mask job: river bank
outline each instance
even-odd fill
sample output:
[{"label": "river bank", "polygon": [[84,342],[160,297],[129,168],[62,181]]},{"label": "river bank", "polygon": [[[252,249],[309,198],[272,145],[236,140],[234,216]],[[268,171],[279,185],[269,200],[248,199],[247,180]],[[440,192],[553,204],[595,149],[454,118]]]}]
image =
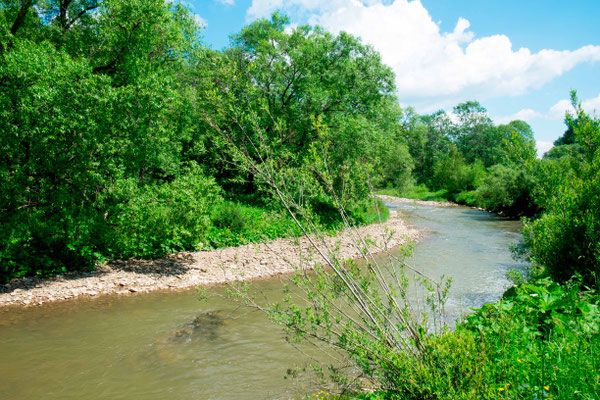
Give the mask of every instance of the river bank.
[{"label": "river bank", "polygon": [[[185,289],[200,285],[210,285],[227,283],[237,280],[250,280],[290,273],[302,262],[304,268],[313,268],[316,262],[321,261],[306,238],[299,239],[278,239],[264,244],[253,244],[210,251],[180,253],[156,260],[126,260],[109,263],[99,266],[96,271],[72,273],[43,280],[32,278],[25,278],[0,286],[0,307],[13,306],[31,306],[83,296],[119,295],[160,290],[170,290]],[[416,229],[408,227],[398,212],[391,212],[388,220],[384,223],[358,227],[357,232],[364,237],[368,237],[374,242],[373,251],[379,251],[405,244],[407,240],[415,240],[420,235]],[[329,246],[337,246],[343,258],[360,258],[360,251],[353,244],[353,232],[344,231],[326,239]],[[391,238],[385,238],[385,232],[394,232]],[[392,199],[397,202],[403,199]],[[391,201],[386,197],[383,201]]]},{"label": "river bank", "polygon": [[430,206],[439,207],[456,207],[461,205],[448,201],[440,201],[422,200],[406,198],[387,195],[380,194],[376,197],[385,202],[395,202],[408,203],[418,205]]}]

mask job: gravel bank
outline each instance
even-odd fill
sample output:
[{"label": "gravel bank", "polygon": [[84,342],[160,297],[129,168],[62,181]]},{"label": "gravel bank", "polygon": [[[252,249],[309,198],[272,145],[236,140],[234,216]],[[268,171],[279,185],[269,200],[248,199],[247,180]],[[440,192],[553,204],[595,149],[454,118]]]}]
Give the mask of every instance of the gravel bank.
[{"label": "gravel bank", "polygon": [[385,202],[398,202],[414,204],[419,205],[423,205],[439,207],[456,207],[460,205],[451,202],[429,201],[404,198],[386,195],[377,195],[378,198]]},{"label": "gravel bank", "polygon": [[[69,274],[46,280],[41,280],[28,278],[0,286],[0,307],[12,306],[32,306],[54,301],[64,300],[80,296],[94,296],[112,294],[127,294],[157,290],[190,288],[195,286],[225,283],[240,279],[249,280],[294,272],[294,265],[298,265],[302,258],[304,266],[311,268],[319,260],[318,256],[311,257],[315,252],[306,238],[299,239],[280,239],[264,244],[254,244],[211,251],[175,254],[158,260],[149,261],[141,260],[130,260],[115,262],[99,267],[97,271]],[[368,237],[375,242],[374,250],[380,251],[386,246],[390,248],[418,238],[418,230],[407,227],[399,214],[392,211],[387,222],[361,227],[357,230],[363,237]],[[338,246],[344,258],[358,258],[360,254],[358,249],[353,246],[352,232],[340,232],[338,236],[326,238],[329,245]],[[385,244],[384,236],[386,231],[396,232]],[[384,201],[400,201],[395,197],[381,196]]]}]

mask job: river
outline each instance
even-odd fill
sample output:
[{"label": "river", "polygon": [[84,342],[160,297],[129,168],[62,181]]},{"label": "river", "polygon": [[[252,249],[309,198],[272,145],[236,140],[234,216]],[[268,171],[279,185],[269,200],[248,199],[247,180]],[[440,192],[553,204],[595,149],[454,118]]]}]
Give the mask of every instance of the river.
[{"label": "river", "polygon": [[[211,288],[208,301],[199,301],[194,290],[179,292],[157,292],[127,296],[107,296],[95,298],[82,298],[30,308],[9,308],[0,311],[0,398],[5,399],[277,399],[297,398],[307,391],[315,389],[314,383],[306,380],[284,379],[287,370],[305,362],[307,358],[285,342],[281,328],[268,321],[264,315],[241,307],[225,297],[225,288]],[[401,209],[410,224],[425,230],[424,237],[416,246],[411,263],[434,278],[444,274],[454,277],[447,309],[453,318],[473,308],[498,299],[508,284],[504,274],[510,269],[523,267],[511,258],[508,246],[520,238],[520,221],[504,220],[492,214],[461,207],[414,206],[406,203],[389,203],[390,208]],[[257,282],[253,286],[271,299],[280,298],[282,282],[276,278]]]}]

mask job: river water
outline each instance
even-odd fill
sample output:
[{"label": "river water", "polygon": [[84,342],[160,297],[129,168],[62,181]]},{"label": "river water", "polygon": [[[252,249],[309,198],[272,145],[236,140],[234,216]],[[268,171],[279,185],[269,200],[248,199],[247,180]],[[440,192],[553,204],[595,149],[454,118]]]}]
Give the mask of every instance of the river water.
[{"label": "river water", "polygon": [[[24,309],[12,308],[0,310],[0,399],[11,399],[293,399],[316,388],[315,383],[305,379],[284,379],[287,370],[303,364],[309,359],[284,341],[281,328],[268,321],[264,314],[241,307],[225,297],[225,288],[212,288],[208,301],[199,301],[195,290],[180,292],[158,292],[128,296],[110,296],[73,300]],[[499,298],[508,283],[505,277],[506,270],[523,267],[512,259],[507,246],[520,238],[521,222],[504,220],[488,213],[461,207],[442,208],[404,204],[387,204],[404,212],[409,224],[426,230],[424,237],[416,246],[411,263],[430,276],[450,275],[454,278],[447,310],[454,317]],[[255,289],[271,299],[281,298],[282,282],[276,278],[254,283]]]}]

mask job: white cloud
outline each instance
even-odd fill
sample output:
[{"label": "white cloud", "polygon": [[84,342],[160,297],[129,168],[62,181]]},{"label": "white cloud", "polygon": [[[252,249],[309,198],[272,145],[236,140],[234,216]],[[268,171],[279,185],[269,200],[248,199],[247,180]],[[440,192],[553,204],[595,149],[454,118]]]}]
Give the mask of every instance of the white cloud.
[{"label": "white cloud", "polygon": [[536,141],[536,145],[538,156],[541,157],[548,151],[553,147],[553,142],[543,141]]},{"label": "white cloud", "polygon": [[534,119],[544,118],[544,115],[532,109],[523,109],[512,115],[498,117],[494,118],[495,124],[506,124],[512,121],[516,120],[520,120],[528,122]]},{"label": "white cloud", "polygon": [[208,26],[208,24],[206,20],[204,18],[197,14],[193,14],[195,22],[200,26],[204,28]]},{"label": "white cloud", "polygon": [[460,17],[452,32],[442,32],[419,0],[396,0],[384,2],[372,0],[254,0],[246,13],[249,20],[267,16],[278,9],[300,18],[305,18],[312,24],[317,24],[334,33],[345,31],[363,38],[364,42],[372,45],[381,53],[383,61],[395,70],[399,97],[403,104],[413,104],[423,112],[430,111],[472,98],[482,99],[510,95],[519,95],[540,87],[583,62],[600,61],[600,46],[585,46],[572,51],[561,51],[545,49],[533,54],[528,48],[513,49],[510,39],[503,34],[478,38],[469,30],[470,22]]},{"label": "white cloud", "polygon": [[229,6],[233,6],[235,4],[235,0],[215,0],[218,1],[218,2]]},{"label": "white cloud", "polygon": [[[566,111],[573,114],[574,110],[571,104],[570,100],[564,99],[559,101],[549,109],[548,118],[553,119],[558,119],[562,120],[565,116]],[[584,110],[588,113],[595,113],[600,114],[600,93],[597,97],[585,100],[582,101],[582,106]]]}]

